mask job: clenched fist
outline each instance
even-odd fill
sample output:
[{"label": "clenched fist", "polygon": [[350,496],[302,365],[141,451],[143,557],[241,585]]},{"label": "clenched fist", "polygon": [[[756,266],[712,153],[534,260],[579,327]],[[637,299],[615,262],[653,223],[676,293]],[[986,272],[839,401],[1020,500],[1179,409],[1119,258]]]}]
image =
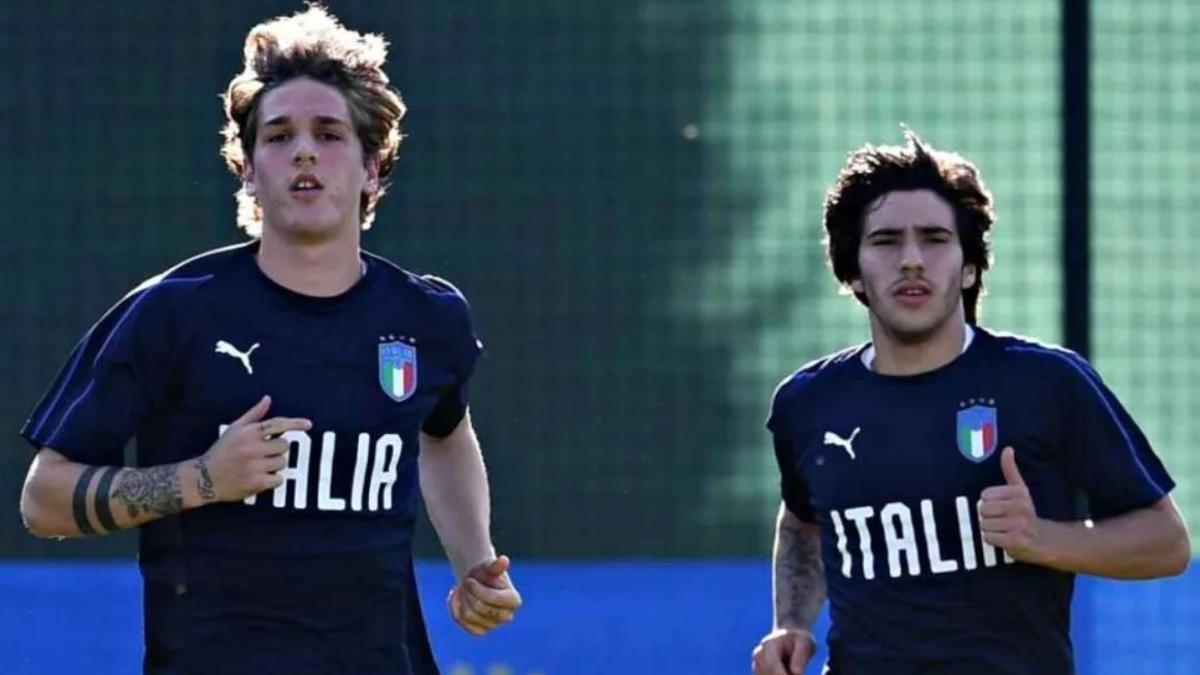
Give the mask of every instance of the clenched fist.
[{"label": "clenched fist", "polygon": [[511,563],[508,557],[502,555],[492,561],[478,565],[469,570],[462,583],[452,590],[447,601],[452,618],[465,630],[474,636],[480,636],[514,619],[516,610],[522,605],[522,600],[507,573]]},{"label": "clenched fist", "polygon": [[796,629],[777,629],[763,638],[752,653],[753,675],[803,675],[805,669],[816,650],[815,640],[809,631]]}]

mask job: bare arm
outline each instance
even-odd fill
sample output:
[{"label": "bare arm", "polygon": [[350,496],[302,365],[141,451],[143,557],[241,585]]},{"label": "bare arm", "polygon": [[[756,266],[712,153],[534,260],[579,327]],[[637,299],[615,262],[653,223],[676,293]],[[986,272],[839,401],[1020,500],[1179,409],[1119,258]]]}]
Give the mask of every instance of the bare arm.
[{"label": "bare arm", "polygon": [[38,537],[72,537],[93,534],[106,534],[112,531],[138,526],[147,522],[215,501],[211,474],[202,457],[191,461],[145,468],[95,467],[71,461],[51,448],[44,448],[35,455],[26,479],[21,498],[21,515],[29,531]]},{"label": "bare arm", "polygon": [[802,675],[807,664],[816,651],[816,643],[811,631],[826,595],[824,571],[820,555],[819,526],[799,520],[792,512],[782,503],[777,520],[773,567],[774,629],[762,639],[752,652],[752,663],[754,675]]},{"label": "bare arm", "polygon": [[1120,579],[1147,579],[1180,574],[1186,569],[1191,555],[1189,536],[1183,518],[1168,495],[1155,504],[1089,525],[1082,522],[1061,522],[1040,520],[1038,538],[1043,546],[1035,560],[1041,564],[1060,570]]},{"label": "bare arm", "polygon": [[144,524],[149,521],[219,501],[236,501],[281,484],[280,470],[286,466],[290,431],[312,428],[308,419],[277,417],[262,421],[271,404],[270,397],[266,397],[232,423],[204,455],[184,462],[143,468],[97,467],[71,461],[52,448],[41,448],[32,462],[22,492],[20,509],[28,531],[39,537],[67,537],[107,533]]},{"label": "bare arm", "polygon": [[820,553],[820,531],[818,526],[802,521],[781,504],[777,525],[774,553],[773,578],[775,617],[774,629],[797,629],[809,631],[815,622],[826,596],[826,587],[824,571]]},{"label": "bare arm", "polygon": [[468,414],[448,437],[438,438],[422,433],[420,438],[421,448],[419,463],[420,484],[428,515],[438,534],[459,582],[463,581],[469,570],[496,557],[489,530],[490,512],[490,497],[488,481],[479,443]]},{"label": "bare arm", "polygon": [[1015,459],[1015,451],[1009,446],[1002,451],[1000,462],[1006,484],[984,488],[978,507],[981,530],[986,543],[1003,548],[1014,559],[1066,571],[1122,579],[1145,579],[1179,574],[1186,568],[1191,554],[1188,532],[1182,518],[1170,497],[1166,496],[1153,505],[1094,523],[1050,521],[1037,516],[1033,500]]},{"label": "bare arm", "polygon": [[479,444],[468,413],[450,435],[441,439],[422,433],[419,461],[420,483],[427,511],[455,572],[457,584],[448,597],[448,608],[453,619],[472,635],[482,635],[512,620],[522,601],[508,574],[510,562],[506,556],[497,557],[489,533],[490,497],[486,472]]}]

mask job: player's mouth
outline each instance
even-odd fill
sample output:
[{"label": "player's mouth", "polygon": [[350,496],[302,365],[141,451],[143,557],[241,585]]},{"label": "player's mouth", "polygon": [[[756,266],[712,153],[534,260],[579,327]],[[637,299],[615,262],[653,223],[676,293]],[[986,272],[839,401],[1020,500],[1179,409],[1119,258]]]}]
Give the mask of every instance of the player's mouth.
[{"label": "player's mouth", "polygon": [[919,307],[925,303],[932,295],[932,291],[928,285],[920,282],[906,281],[898,285],[893,291],[893,298],[900,304],[904,306],[914,308]]},{"label": "player's mouth", "polygon": [[319,179],[313,174],[304,173],[296,176],[289,184],[289,190],[291,194],[301,199],[313,199],[323,191],[323,185]]}]

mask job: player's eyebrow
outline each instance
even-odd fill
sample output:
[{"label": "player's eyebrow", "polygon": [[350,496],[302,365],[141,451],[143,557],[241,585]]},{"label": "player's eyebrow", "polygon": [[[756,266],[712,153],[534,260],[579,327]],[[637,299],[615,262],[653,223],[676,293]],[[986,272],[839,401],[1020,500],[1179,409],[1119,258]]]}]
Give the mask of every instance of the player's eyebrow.
[{"label": "player's eyebrow", "polygon": [[[313,118],[317,124],[327,126],[336,126],[349,127],[349,123],[345,120],[339,117],[323,115],[318,115]],[[293,121],[291,117],[286,115],[280,115],[267,120],[263,125],[264,127],[277,126],[285,126],[291,124]]]},{"label": "player's eyebrow", "polygon": [[938,224],[934,224],[929,224],[915,226],[918,232],[925,235],[930,235],[943,234],[952,236],[956,233],[954,229]]},{"label": "player's eyebrow", "polygon": [[315,117],[317,124],[327,126],[335,126],[350,127],[349,123],[345,120],[339,117],[319,115]]},{"label": "player's eyebrow", "polygon": [[[919,234],[928,235],[944,234],[953,236],[956,232],[951,228],[938,224],[928,223],[930,224],[920,224],[912,226]],[[866,235],[867,239],[886,237],[893,237],[902,235],[906,228],[901,226],[884,225],[872,231]]]},{"label": "player's eyebrow", "polygon": [[896,226],[882,226],[870,232],[866,236],[867,239],[890,237],[898,236],[903,233],[903,228]]}]

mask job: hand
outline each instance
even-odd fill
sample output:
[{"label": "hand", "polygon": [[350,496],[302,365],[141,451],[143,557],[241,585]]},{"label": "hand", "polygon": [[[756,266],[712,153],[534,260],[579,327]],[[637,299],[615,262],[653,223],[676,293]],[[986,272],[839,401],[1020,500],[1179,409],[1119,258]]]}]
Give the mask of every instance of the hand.
[{"label": "hand", "polygon": [[263,420],[271,404],[271,398],[265,395],[261,400],[231,424],[216,442],[198,461],[203,464],[211,480],[210,500],[225,501],[237,501],[280,485],[283,479],[280,473],[287,466],[289,442],[282,435],[290,430],[309,430],[313,424],[308,419],[276,417]]},{"label": "hand", "polygon": [[507,571],[511,564],[508,557],[502,555],[492,561],[475,566],[467,574],[463,581],[451,591],[447,601],[452,618],[470,634],[480,636],[512,620],[516,611],[522,604],[521,598],[508,576]]},{"label": "hand", "polygon": [[1036,563],[1040,549],[1042,522],[1037,516],[1031,495],[1018,469],[1013,448],[1007,446],[1002,452],[1000,461],[1006,484],[987,488],[982,492],[977,507],[983,540],[990,545],[1003,548],[1014,560]]},{"label": "hand", "polygon": [[770,633],[763,638],[752,652],[753,675],[803,675],[805,669],[816,650],[815,640],[809,631],[797,629],[784,629],[780,628]]}]

